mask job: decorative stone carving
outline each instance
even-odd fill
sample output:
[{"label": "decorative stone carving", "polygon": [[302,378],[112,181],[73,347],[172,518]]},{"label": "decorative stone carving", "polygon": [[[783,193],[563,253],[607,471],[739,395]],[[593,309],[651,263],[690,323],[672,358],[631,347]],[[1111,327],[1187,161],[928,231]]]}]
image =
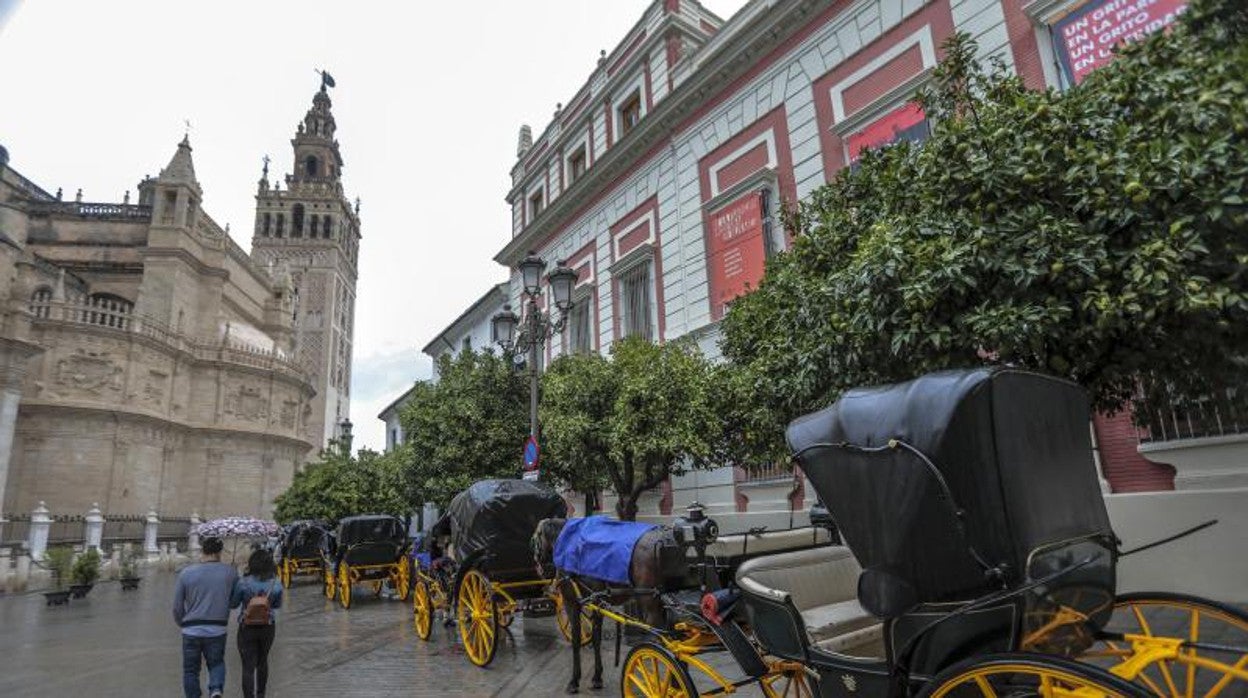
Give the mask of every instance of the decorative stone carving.
[{"label": "decorative stone carving", "polygon": [[279,420],[281,426],[292,430],[295,426],[296,417],[299,405],[298,401],[291,399],[287,399],[282,404]]},{"label": "decorative stone carving", "polygon": [[163,400],[166,393],[166,387],[168,378],[168,374],[162,371],[154,369],[149,369],[147,378],[143,387],[142,397],[143,401],[152,406],[157,407],[163,406]]},{"label": "decorative stone carving", "polygon": [[98,352],[81,349],[77,349],[74,353],[59,360],[56,365],[54,382],[58,385],[75,391],[84,392],[98,396],[105,390],[121,390],[123,368],[112,360],[107,352]]},{"label": "decorative stone carving", "polygon": [[243,385],[227,395],[225,407],[225,412],[239,419],[250,421],[266,420],[268,416],[268,409],[267,402],[258,388]]}]

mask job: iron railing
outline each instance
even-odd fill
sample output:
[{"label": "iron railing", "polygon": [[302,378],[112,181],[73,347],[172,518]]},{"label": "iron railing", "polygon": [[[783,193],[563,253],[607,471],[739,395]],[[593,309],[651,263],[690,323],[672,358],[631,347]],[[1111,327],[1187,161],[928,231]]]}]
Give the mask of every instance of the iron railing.
[{"label": "iron railing", "polygon": [[29,538],[30,517],[26,515],[9,515],[0,532],[0,547],[16,547],[25,546]]},{"label": "iron railing", "polygon": [[1140,438],[1141,443],[1172,441],[1182,439],[1229,436],[1248,433],[1248,390],[1241,387],[1229,387],[1195,399],[1180,399],[1165,389],[1153,390],[1136,404],[1136,420],[1141,425]]},{"label": "iron railing", "polygon": [[70,215],[84,218],[118,220],[148,221],[152,218],[152,206],[95,202],[54,201],[40,201],[32,203],[29,208],[30,213],[36,215]]},{"label": "iron railing", "polygon": [[102,542],[120,542],[143,541],[146,523],[146,517],[139,515],[132,516],[113,516],[107,517],[103,525],[102,536]]},{"label": "iron railing", "polygon": [[793,477],[793,470],[791,466],[781,463],[773,464],[748,468],[744,468],[745,475],[742,482],[763,482],[785,480],[791,480]]}]

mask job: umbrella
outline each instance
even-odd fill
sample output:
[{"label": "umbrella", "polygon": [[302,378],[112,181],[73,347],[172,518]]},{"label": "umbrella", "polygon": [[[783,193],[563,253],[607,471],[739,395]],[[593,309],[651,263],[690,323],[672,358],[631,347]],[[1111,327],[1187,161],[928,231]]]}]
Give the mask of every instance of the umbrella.
[{"label": "umbrella", "polygon": [[237,548],[239,539],[267,538],[280,534],[280,527],[274,521],[264,520],[248,517],[225,517],[200,524],[196,529],[196,533],[201,537],[210,536],[225,539],[233,539],[231,558],[232,563],[236,561]]},{"label": "umbrella", "polygon": [[225,538],[257,538],[275,536],[280,532],[280,527],[275,522],[248,517],[227,517],[206,522],[199,525],[197,529],[198,535]]}]

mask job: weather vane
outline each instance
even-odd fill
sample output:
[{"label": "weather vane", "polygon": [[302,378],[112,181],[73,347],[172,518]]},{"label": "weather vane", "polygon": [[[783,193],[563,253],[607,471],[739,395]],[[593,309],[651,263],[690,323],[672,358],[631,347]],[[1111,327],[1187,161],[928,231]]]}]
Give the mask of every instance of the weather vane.
[{"label": "weather vane", "polygon": [[270,161],[270,157],[266,154],[263,158],[263,177],[267,180],[268,174]]},{"label": "weather vane", "polygon": [[321,91],[325,92],[327,87],[331,88],[336,87],[335,79],[326,71],[315,69],[313,70],[321,76]]},{"label": "weather vane", "polygon": [[184,123],[185,127],[184,137],[189,138],[189,133],[192,127],[190,119],[184,119]]}]

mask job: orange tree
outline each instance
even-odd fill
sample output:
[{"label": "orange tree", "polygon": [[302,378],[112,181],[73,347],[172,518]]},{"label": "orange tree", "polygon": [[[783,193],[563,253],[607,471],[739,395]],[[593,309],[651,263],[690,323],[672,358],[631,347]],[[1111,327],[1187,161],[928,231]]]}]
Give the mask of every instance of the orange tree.
[{"label": "orange tree", "polygon": [[789,214],[786,221],[795,238],[791,249],[771,260],[759,288],[735,302],[722,324],[722,350],[737,369],[737,389],[772,415],[742,425],[771,433],[757,441],[774,446],[787,419],[828,403],[847,387],[898,380],[935,370],[997,361],[1064,376],[1088,387],[1098,408],[1116,410],[1132,399],[1139,385],[1165,384],[1174,395],[1194,397],[1220,385],[1244,385],[1248,324],[1248,6],[1242,0],[1195,0],[1173,30],[1128,46],[1121,57],[1069,91],[1031,91],[1001,70],[983,70],[967,37],[951,39],[930,90],[919,98],[933,123],[931,138],[919,146],[898,145],[866,154],[854,172],[844,171]]}]

